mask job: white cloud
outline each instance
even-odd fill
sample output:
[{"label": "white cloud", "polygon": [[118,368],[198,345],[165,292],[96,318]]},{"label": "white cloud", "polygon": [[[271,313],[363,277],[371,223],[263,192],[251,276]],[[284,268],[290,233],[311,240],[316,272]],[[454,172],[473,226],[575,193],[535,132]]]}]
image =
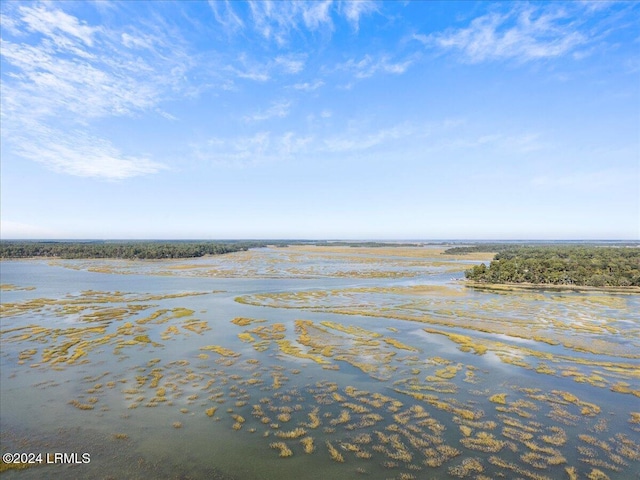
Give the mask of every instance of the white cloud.
[{"label": "white cloud", "polygon": [[308,151],[307,147],[312,141],[312,137],[301,136],[289,131],[281,134],[276,134],[266,131],[261,131],[249,136],[243,136],[225,139],[214,137],[204,143],[191,145],[194,157],[202,161],[207,161],[218,165],[234,167],[241,167],[263,163],[279,161],[288,159],[295,155],[302,154]]},{"label": "white cloud", "polygon": [[514,60],[523,62],[540,59],[559,57],[570,53],[588,42],[588,36],[578,30],[577,21],[568,21],[569,16],[562,8],[553,5],[546,7],[516,6],[512,11],[503,14],[494,12],[475,18],[468,27],[449,30],[443,33],[428,35],[414,35],[413,38],[429,46],[447,50],[458,51],[466,61],[473,63],[495,60]]},{"label": "white cloud", "polygon": [[311,32],[322,31],[330,34],[334,27],[332,14],[344,17],[351,25],[355,31],[359,30],[361,19],[365,16],[379,11],[378,2],[366,0],[343,0],[335,2],[331,0],[314,1],[284,0],[254,0],[249,2],[250,11],[254,29],[266,40],[273,41],[282,46],[288,44],[293,33],[300,35],[307,30]]},{"label": "white cloud", "polygon": [[261,0],[259,1],[250,1],[249,4],[255,29],[267,40],[273,40],[280,45],[285,44],[291,30],[296,30],[298,23],[297,18],[299,10],[297,3],[285,2],[273,2],[269,0]]},{"label": "white cloud", "polygon": [[248,69],[240,70],[231,68],[236,74],[240,78],[251,80],[259,82],[264,82],[268,81],[271,77],[269,73],[265,70],[263,66],[257,66]]},{"label": "white cloud", "polygon": [[308,91],[312,91],[316,90],[324,85],[324,83],[322,80],[318,80],[312,83],[310,82],[297,83],[291,87],[297,90]]},{"label": "white cloud", "polygon": [[417,133],[416,127],[408,123],[404,123],[392,127],[371,132],[348,132],[348,133],[330,137],[323,141],[323,150],[335,153],[345,153],[370,149],[377,146],[400,139],[410,137]]},{"label": "white cloud", "polygon": [[[330,135],[317,135],[288,131],[277,133],[269,131],[259,131],[252,135],[227,138],[213,137],[206,142],[191,145],[193,157],[203,161],[210,161],[217,165],[232,166],[243,166],[301,158],[326,158],[380,148],[385,148],[397,141],[414,137],[420,133],[420,129],[408,122],[390,127],[371,131],[358,128],[347,128],[345,133]],[[324,118],[331,117],[331,112],[325,110],[320,114]]]},{"label": "white cloud", "polygon": [[244,117],[245,121],[260,121],[267,120],[273,118],[283,118],[288,116],[290,109],[291,105],[291,101],[282,101],[273,103],[269,108],[263,111],[260,111],[251,115]]},{"label": "white cloud", "polygon": [[40,33],[52,39],[56,44],[66,45],[69,40],[67,37],[73,37],[81,40],[86,46],[92,46],[94,41],[93,36],[100,27],[91,27],[81,22],[75,17],[71,16],[60,10],[52,10],[43,6],[29,7],[20,7],[19,11],[22,15],[22,21],[30,31]]},{"label": "white cloud", "polygon": [[494,155],[518,159],[529,153],[546,147],[535,133],[517,133],[509,134],[489,132],[473,136],[462,133],[460,127],[465,121],[453,118],[445,118],[439,121],[418,123],[409,121],[378,127],[371,126],[366,118],[355,119],[345,125],[335,125],[336,121],[315,123],[315,119],[331,117],[332,112],[325,110],[316,115],[308,115],[304,128],[279,131],[260,129],[251,134],[225,137],[215,136],[206,141],[190,144],[191,157],[201,162],[209,163],[217,167],[245,167],[282,162],[333,162],[356,161],[366,158],[373,162],[419,162],[442,158],[464,158],[471,152],[477,152],[479,156]]},{"label": "white cloud", "polygon": [[90,62],[85,59],[66,58],[45,48],[2,41],[2,56],[19,71],[14,77],[17,81],[6,82],[6,91],[12,93],[11,106],[16,114],[32,117],[36,114],[41,115],[58,116],[65,111],[75,115],[82,119],[127,114],[148,109],[157,103],[162,89],[162,80],[158,79],[160,83],[145,82],[134,71],[140,72],[145,70],[146,64],[140,62],[132,63],[107,59],[103,62]]},{"label": "white cloud", "polygon": [[114,179],[157,172],[162,166],[150,160],[136,155],[124,155],[109,141],[89,133],[88,126],[96,119],[123,116],[134,116],[149,112],[163,112],[157,107],[161,101],[181,90],[187,91],[184,78],[192,62],[183,50],[179,38],[173,35],[170,40],[162,37],[164,26],[157,26],[158,31],[141,31],[130,28],[126,32],[90,25],[63,11],[55,4],[36,4],[3,11],[3,25],[9,16],[14,27],[27,31],[30,35],[11,35],[3,38],[0,53],[7,66],[3,68],[3,80],[1,85],[3,125],[2,137],[19,156],[45,164],[56,171],[73,175]]},{"label": "white cloud", "polygon": [[465,150],[470,151],[483,149],[487,149],[512,155],[522,155],[547,148],[549,145],[542,140],[540,134],[531,132],[511,134],[499,133],[487,133],[476,135],[459,135],[456,128],[461,122],[449,122],[445,121],[443,124],[443,129],[453,131],[455,135],[449,136],[441,135],[438,139],[431,143],[427,148],[432,151],[449,150]]},{"label": "white cloud", "polygon": [[309,2],[305,9],[302,11],[302,15],[305,25],[311,30],[315,30],[324,25],[332,26],[332,22],[330,12],[330,8],[332,5],[332,0],[325,0],[323,1]]},{"label": "white cloud", "polygon": [[64,131],[34,124],[30,130],[11,140],[15,152],[24,158],[44,164],[48,167],[57,172],[84,177],[102,178],[112,180],[118,180],[130,177],[158,172],[167,167],[143,157],[126,156],[108,141],[97,137],[91,136],[81,131]]},{"label": "white cloud", "polygon": [[125,32],[121,34],[122,44],[128,48],[147,49],[151,49],[153,46],[153,40],[148,36],[135,36]]},{"label": "white cloud", "polygon": [[312,137],[305,137],[299,136],[292,132],[286,132],[280,139],[278,148],[280,153],[287,157],[297,154],[300,152],[304,152],[307,147],[312,141]]},{"label": "white cloud", "polygon": [[0,27],[4,36],[8,34],[15,36],[26,36],[27,34],[26,30],[18,19],[16,14],[18,5],[17,3],[12,3],[4,2],[2,12],[0,16]]},{"label": "white cloud", "polygon": [[371,77],[378,73],[397,74],[395,75],[403,74],[413,64],[413,59],[406,59],[402,61],[393,62],[388,55],[383,55],[377,58],[367,54],[360,60],[351,59],[336,66],[336,70],[342,70],[352,72],[356,78],[362,79]]},{"label": "white cloud", "polygon": [[343,2],[342,6],[342,10],[345,16],[355,30],[358,31],[360,18],[364,15],[373,13],[378,11],[376,3],[377,2],[365,0],[352,0]]},{"label": "white cloud", "polygon": [[216,20],[229,32],[235,32],[244,28],[244,23],[234,10],[229,0],[222,2],[218,0],[209,0],[209,5],[213,13]]},{"label": "white cloud", "polygon": [[293,54],[287,55],[280,55],[266,62],[260,62],[248,57],[245,52],[238,56],[237,62],[237,66],[229,66],[228,70],[232,71],[237,77],[260,82],[265,82],[271,79],[273,75],[278,73],[291,74],[295,74],[299,73],[303,70],[305,62],[305,56]]},{"label": "white cloud", "polygon": [[298,73],[303,70],[305,62],[304,57],[300,55],[287,55],[285,56],[280,56],[276,57],[274,61],[275,65],[282,69],[286,73],[293,74]]}]

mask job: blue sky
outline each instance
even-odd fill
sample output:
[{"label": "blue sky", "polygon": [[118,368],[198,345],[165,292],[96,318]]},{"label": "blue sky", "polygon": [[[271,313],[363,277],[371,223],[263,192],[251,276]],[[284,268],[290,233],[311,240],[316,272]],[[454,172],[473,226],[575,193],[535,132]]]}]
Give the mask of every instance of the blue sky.
[{"label": "blue sky", "polygon": [[163,238],[522,239],[640,239],[640,5],[630,2],[464,2],[226,1],[178,2],[1,2],[1,238]]}]

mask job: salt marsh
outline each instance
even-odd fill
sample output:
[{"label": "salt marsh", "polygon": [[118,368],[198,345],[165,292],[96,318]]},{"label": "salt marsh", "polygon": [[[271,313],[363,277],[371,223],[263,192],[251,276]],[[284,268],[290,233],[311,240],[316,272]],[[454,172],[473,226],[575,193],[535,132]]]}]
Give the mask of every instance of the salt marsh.
[{"label": "salt marsh", "polygon": [[640,295],[540,291],[496,292],[467,288],[461,280],[465,267],[491,256],[444,256],[435,248],[268,247],[190,261],[34,260],[2,262],[0,421],[3,451],[87,451],[92,462],[75,466],[46,465],[2,473],[7,478],[35,478],[59,474],[67,478],[225,478],[233,479],[416,478],[629,478],[629,473],[640,469],[640,339]]}]

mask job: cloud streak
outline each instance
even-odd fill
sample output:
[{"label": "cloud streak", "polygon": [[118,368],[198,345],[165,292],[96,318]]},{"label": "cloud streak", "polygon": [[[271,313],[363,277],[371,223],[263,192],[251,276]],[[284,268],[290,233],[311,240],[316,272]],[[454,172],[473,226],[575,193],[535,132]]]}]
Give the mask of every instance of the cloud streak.
[{"label": "cloud streak", "polygon": [[292,88],[296,90],[305,91],[309,92],[317,90],[325,84],[323,80],[317,80],[313,82],[303,82],[292,85]]},{"label": "cloud streak", "polygon": [[336,66],[334,70],[341,71],[346,71],[352,73],[356,78],[361,79],[369,78],[379,73],[399,75],[405,73],[415,60],[411,58],[399,61],[392,61],[389,55],[382,55],[376,58],[372,55],[367,54],[359,60],[351,59]]},{"label": "cloud streak", "polygon": [[201,161],[210,162],[216,165],[232,167],[242,167],[270,162],[274,162],[289,159],[293,156],[306,153],[308,146],[314,138],[298,135],[290,131],[278,134],[267,131],[260,131],[253,135],[230,138],[222,138],[214,137],[203,143],[191,145],[193,157]]},{"label": "cloud streak", "polygon": [[489,61],[512,60],[521,62],[560,57],[576,51],[580,47],[588,43],[588,35],[579,30],[580,23],[576,20],[570,21],[571,16],[560,7],[538,8],[527,6],[523,7],[519,6],[506,13],[492,12],[473,19],[468,27],[448,30],[442,33],[427,35],[415,35],[414,38],[426,45],[444,51],[457,51],[465,61],[471,63],[479,63]]},{"label": "cloud streak", "polygon": [[50,38],[59,46],[68,47],[73,45],[73,40],[81,40],[86,46],[92,46],[94,34],[101,29],[98,27],[92,27],[82,23],[75,17],[71,16],[60,10],[50,10],[43,6],[38,6],[34,7],[20,7],[22,21],[26,26],[29,31],[42,34]]},{"label": "cloud streak", "polygon": [[244,17],[238,12],[242,7],[234,5],[227,0],[223,2],[210,0],[209,4],[216,20],[228,34],[241,33],[245,36],[250,28],[263,39],[281,46],[289,45],[292,36],[302,36],[308,33],[322,32],[328,35],[335,29],[335,20],[345,19],[351,26],[354,31],[358,32],[362,18],[380,11],[377,2],[365,0],[326,0],[308,1],[286,0],[253,0],[248,2],[248,11]]},{"label": "cloud streak", "polygon": [[[280,132],[262,130],[253,134],[228,138],[212,137],[208,141],[191,144],[192,156],[198,160],[211,162],[217,165],[240,167],[275,162],[303,159],[307,161],[320,158],[327,159],[335,158],[337,159],[363,152],[375,153],[392,149],[398,153],[406,148],[412,148],[425,142],[425,138],[431,136],[436,132],[443,132],[451,129],[448,120],[439,123],[427,124],[414,124],[406,122],[382,128],[367,130],[360,128],[345,128],[343,132],[336,134],[303,133],[291,130]],[[331,117],[331,112],[322,112],[321,117],[326,118]]]},{"label": "cloud streak", "polygon": [[223,2],[216,0],[209,0],[208,3],[212,11],[217,22],[221,24],[226,31],[230,33],[234,33],[245,28],[245,24],[235,11],[231,3],[227,0]]},{"label": "cloud streak", "polygon": [[239,78],[259,82],[266,82],[272,79],[276,75],[280,74],[289,75],[294,75],[300,73],[304,68],[306,57],[301,54],[291,54],[279,55],[267,61],[258,61],[249,57],[246,53],[242,53],[238,57],[234,65],[229,65],[226,69]]},{"label": "cloud streak", "polygon": [[342,11],[347,19],[355,30],[358,31],[360,19],[364,15],[378,12],[378,8],[375,1],[369,1],[361,0],[359,1],[346,1],[342,3]]},{"label": "cloud streak", "polygon": [[283,118],[289,115],[291,105],[291,101],[282,101],[280,102],[275,102],[267,109],[263,111],[258,112],[248,116],[244,117],[245,121],[262,121],[267,120],[273,118]]},{"label": "cloud streak", "polygon": [[41,163],[56,172],[83,177],[100,178],[110,180],[121,180],[131,177],[159,172],[167,167],[144,157],[125,155],[120,151],[108,140],[90,135],[82,131],[65,131],[35,124],[27,135],[11,140],[17,154],[26,159]]},{"label": "cloud streak", "polygon": [[135,30],[119,31],[100,26],[92,26],[61,10],[54,4],[28,4],[2,13],[9,17],[9,39],[2,39],[1,55],[8,66],[2,82],[3,116],[3,137],[21,157],[43,163],[53,170],[71,175],[120,179],[157,172],[162,166],[140,156],[123,154],[109,141],[89,133],[88,126],[96,119],[124,116],[134,116],[157,111],[160,101],[184,87],[183,77],[191,64],[178,39],[168,43],[158,32]]}]

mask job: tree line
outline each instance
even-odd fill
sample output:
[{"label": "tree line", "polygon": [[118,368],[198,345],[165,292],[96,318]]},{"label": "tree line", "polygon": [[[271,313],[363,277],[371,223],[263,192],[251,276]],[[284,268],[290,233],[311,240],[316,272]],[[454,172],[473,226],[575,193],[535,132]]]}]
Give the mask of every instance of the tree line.
[{"label": "tree line", "polygon": [[182,258],[201,257],[205,255],[216,255],[240,251],[266,246],[264,242],[244,241],[230,241],[226,242],[212,241],[109,241],[91,241],[83,242],[61,241],[1,241],[0,246],[0,258],[50,257],[67,259],[90,258],[147,259]]},{"label": "tree line", "polygon": [[497,253],[488,266],[484,264],[477,265],[465,272],[466,278],[477,282],[494,283],[523,283],[604,287],[609,286],[640,286],[640,247],[613,247],[580,245],[548,246],[510,246]]},{"label": "tree line", "polygon": [[118,241],[114,240],[104,241],[89,240],[85,241],[45,240],[12,240],[10,241],[0,241],[0,258],[8,259],[13,258],[50,257],[67,259],[94,258],[138,259],[189,258],[228,253],[267,246],[286,247],[290,245],[303,245],[353,247],[393,247],[420,246],[414,243],[346,242],[338,241],[334,242],[311,240],[257,240],[253,241],[239,240],[217,241]]}]

